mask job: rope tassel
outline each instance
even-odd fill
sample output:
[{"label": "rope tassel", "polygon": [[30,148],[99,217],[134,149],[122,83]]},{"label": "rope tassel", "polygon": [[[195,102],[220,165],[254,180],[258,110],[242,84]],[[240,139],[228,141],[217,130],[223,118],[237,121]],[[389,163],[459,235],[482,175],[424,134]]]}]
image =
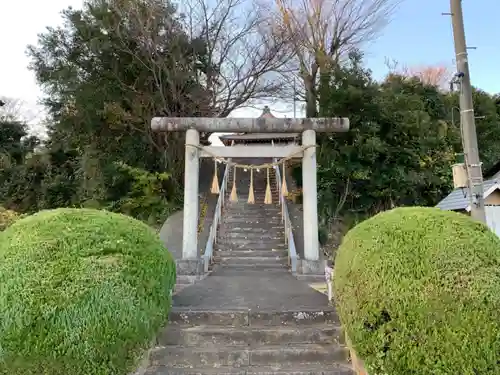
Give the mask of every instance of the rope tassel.
[{"label": "rope tassel", "polygon": [[211,193],[214,194],[219,194],[220,192],[218,177],[218,172],[217,159],[214,159],[214,172],[211,189]]},{"label": "rope tassel", "polygon": [[250,185],[249,190],[248,203],[250,204],[254,204],[255,202],[254,192],[253,177],[253,169],[254,168],[250,169]]},{"label": "rope tassel", "polygon": [[236,166],[234,167],[233,178],[233,184],[231,193],[230,197],[230,201],[233,202],[237,202],[238,200],[237,192],[236,187]]},{"label": "rope tassel", "polygon": [[264,204],[272,204],[272,198],[270,182],[270,170],[268,166],[267,171],[267,184],[266,188]]},{"label": "rope tassel", "polygon": [[282,181],[282,184],[281,189],[283,197],[287,197],[289,193],[287,188],[286,177],[286,173],[285,169],[286,165],[286,161],[284,162],[283,163]]}]

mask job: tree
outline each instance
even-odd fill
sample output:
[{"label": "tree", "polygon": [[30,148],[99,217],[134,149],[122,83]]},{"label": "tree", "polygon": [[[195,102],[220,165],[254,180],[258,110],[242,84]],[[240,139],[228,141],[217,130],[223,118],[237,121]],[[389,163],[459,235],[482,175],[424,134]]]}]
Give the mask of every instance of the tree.
[{"label": "tree", "polygon": [[458,128],[447,121],[450,115],[447,97],[434,86],[424,84],[419,78],[410,79],[396,74],[389,75],[385,81],[378,83],[373,80],[370,72],[362,67],[362,56],[355,52],[350,54],[346,64],[331,71],[330,75],[323,75],[320,86],[320,117],[346,116],[351,119],[351,128],[349,132],[330,137],[319,137],[318,165],[318,175],[321,215],[325,221],[334,220],[349,213],[360,213],[368,215],[397,206],[414,205],[435,205],[451,188],[451,166],[460,147],[460,133]]},{"label": "tree", "polygon": [[34,135],[30,135],[28,127],[26,123],[26,113],[24,103],[17,99],[2,97],[0,100],[4,105],[0,107],[0,154],[1,164],[0,168],[5,168],[13,163],[16,164],[22,163],[24,157],[28,152],[32,152],[36,146],[40,145],[40,139]]},{"label": "tree", "polygon": [[446,66],[442,65],[436,65],[434,66],[421,66],[409,67],[406,71],[406,75],[413,77],[417,77],[421,80],[423,84],[435,86],[439,88],[443,88],[448,89],[452,75],[451,71]]},{"label": "tree", "polygon": [[22,111],[22,104],[20,100],[6,97],[2,96],[0,99],[0,121],[17,121],[21,119]]},{"label": "tree", "polygon": [[[167,139],[150,131],[150,120],[156,114],[168,114],[180,116],[195,116],[206,114],[208,109],[205,90],[197,82],[198,61],[202,58],[203,50],[196,41],[191,41],[180,25],[175,8],[167,3],[160,3],[111,0],[86,2],[82,10],[67,9],[63,12],[64,26],[57,28],[48,28],[47,32],[40,35],[38,45],[28,48],[32,61],[31,68],[35,71],[38,81],[47,94],[45,103],[53,120],[49,128],[51,148],[75,149],[102,159],[97,163],[101,169],[112,161],[119,160],[127,164],[153,171],[169,170],[173,175],[172,187],[179,186],[178,182],[182,180],[183,140],[179,135]],[[151,15],[149,23],[144,26],[150,35],[158,35],[153,39],[147,38],[135,17],[144,14]],[[150,5],[155,5],[153,18]]]},{"label": "tree", "polygon": [[386,63],[390,70],[389,74],[394,74],[410,78],[417,78],[422,81],[423,84],[428,85],[435,86],[445,91],[449,91],[450,87],[450,82],[453,75],[452,70],[445,64],[424,65],[408,66],[404,65],[399,67],[400,64],[395,60],[391,61],[387,60]]},{"label": "tree", "polygon": [[[189,0],[180,3],[178,24],[187,34],[173,41],[169,36],[169,45],[186,46],[190,40],[197,61],[182,61],[179,54],[175,55],[177,64],[181,64],[191,68],[194,64],[196,68],[189,70],[198,73],[191,77],[204,90],[206,99],[205,106],[201,112],[206,116],[226,117],[234,110],[243,106],[254,104],[259,100],[272,98],[278,95],[283,84],[277,72],[291,57],[290,51],[283,39],[273,33],[261,9],[254,1],[234,0],[211,1],[203,0]],[[158,19],[155,15],[163,13],[164,1],[146,0],[147,7],[143,7],[141,3],[125,0],[116,0],[111,3],[115,12],[132,24],[131,28],[149,51],[148,55],[140,57],[125,42],[122,47],[140,61],[143,66],[151,72],[155,85],[161,96],[165,98],[167,87],[180,88],[179,84],[165,85],[166,77],[183,80],[182,76],[172,76],[171,64],[163,59],[158,59],[157,47],[165,37],[164,33],[158,33]],[[180,94],[174,90],[173,96]],[[176,115],[174,112],[165,115]]]},{"label": "tree", "polygon": [[393,0],[376,0],[372,1],[352,0],[276,0],[277,9],[274,14],[277,20],[276,29],[278,33],[286,35],[286,40],[291,44],[296,58],[294,62],[296,70],[304,85],[303,97],[306,103],[306,117],[316,117],[318,112],[317,106],[318,96],[317,86],[320,74],[326,74],[352,51],[377,37],[389,20],[398,2]]},{"label": "tree", "polygon": [[[197,41],[192,41],[182,28],[175,8],[167,3],[157,2],[153,19],[148,26],[151,33],[156,32],[158,37],[154,39],[142,39],[134,18],[134,14],[149,14],[151,2],[110,1],[87,1],[81,10],[68,9],[63,12],[64,25],[57,28],[49,28],[39,36],[38,44],[29,48],[31,66],[46,95],[44,101],[49,113],[48,140],[43,150],[37,153],[26,163],[24,171],[17,171],[17,175],[31,178],[28,185],[34,196],[24,191],[23,196],[30,196],[29,202],[24,202],[20,194],[14,194],[12,205],[22,206],[22,211],[69,206],[83,206],[100,207],[133,215],[147,221],[164,220],[167,211],[179,202],[182,190],[184,142],[182,133],[168,138],[150,131],[151,117],[160,114],[183,116],[201,116],[209,110],[206,90],[198,82],[204,50]],[[152,184],[143,190],[137,189],[145,180]],[[20,185],[13,182],[11,188],[20,192]],[[148,202],[141,212],[137,209],[143,202]]]}]

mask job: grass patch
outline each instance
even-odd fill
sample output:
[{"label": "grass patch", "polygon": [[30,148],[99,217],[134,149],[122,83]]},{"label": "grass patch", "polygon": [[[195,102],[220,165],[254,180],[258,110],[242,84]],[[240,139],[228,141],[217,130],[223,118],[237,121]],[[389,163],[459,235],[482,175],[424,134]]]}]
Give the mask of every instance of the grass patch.
[{"label": "grass patch", "polygon": [[18,221],[0,234],[0,363],[0,373],[12,375],[68,375],[125,375],[132,371],[158,329],[166,322],[171,304],[170,291],[174,286],[176,277],[174,260],[151,228],[141,222],[123,215],[89,209],[58,209],[41,212]]},{"label": "grass patch", "polygon": [[369,374],[410,375],[480,374],[487,375],[500,374],[500,363],[498,359],[500,351],[500,239],[485,226],[461,214],[429,208],[399,208],[378,215],[359,224],[348,233],[337,253],[334,282],[339,314],[357,353],[365,362]]}]

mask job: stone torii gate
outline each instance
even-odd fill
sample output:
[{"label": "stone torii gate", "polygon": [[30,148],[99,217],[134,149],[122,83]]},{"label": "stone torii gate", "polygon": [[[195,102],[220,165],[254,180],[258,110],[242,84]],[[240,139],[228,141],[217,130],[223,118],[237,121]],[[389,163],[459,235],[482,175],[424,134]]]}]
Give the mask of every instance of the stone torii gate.
[{"label": "stone torii gate", "polygon": [[[320,256],[319,251],[317,205],[316,144],[316,132],[345,132],[349,130],[349,120],[345,118],[315,118],[307,119],[262,117],[258,118],[176,118],[156,117],[151,120],[151,129],[155,132],[186,132],[185,169],[183,236],[182,260],[199,260],[197,237],[199,211],[199,160],[200,156],[216,155],[222,158],[243,158],[247,157],[272,158],[281,158],[291,156],[302,157],[303,185],[304,245],[304,257],[306,261],[318,261]],[[302,133],[302,147],[294,145],[280,147],[266,146],[238,146],[226,147],[200,146],[199,137],[199,132],[222,133]]]}]

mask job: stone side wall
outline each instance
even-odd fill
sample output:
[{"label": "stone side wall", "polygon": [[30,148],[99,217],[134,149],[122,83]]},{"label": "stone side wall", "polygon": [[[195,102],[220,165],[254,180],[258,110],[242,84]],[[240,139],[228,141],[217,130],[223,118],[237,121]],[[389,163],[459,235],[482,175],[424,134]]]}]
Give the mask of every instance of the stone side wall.
[{"label": "stone side wall", "polygon": [[368,375],[368,373],[365,368],[364,365],[363,361],[359,358],[354,350],[353,350],[351,341],[350,340],[346,334],[346,343],[350,353],[352,367],[356,375]]},{"label": "stone side wall", "polygon": [[[203,217],[200,217],[198,237],[198,247],[201,255],[203,254],[209,234],[210,228],[212,222],[218,195],[211,194],[210,190],[212,182],[214,163],[212,159],[201,159],[200,164],[199,195],[200,203],[200,215],[204,205],[205,207],[205,213]],[[177,260],[182,258],[183,217],[183,211],[179,210],[167,218],[160,231],[160,237],[167,248]],[[224,174],[225,167],[219,164],[218,173],[219,182],[221,182]]]},{"label": "stone side wall", "polygon": [[[301,203],[295,203],[288,199],[287,207],[288,206],[290,218],[292,225],[293,230],[293,234],[297,252],[300,258],[304,258],[304,249],[303,226],[303,212]],[[285,177],[287,182],[288,191],[292,192],[297,190],[297,184],[295,180],[292,175],[292,168],[289,166],[285,169],[286,175]]]}]

